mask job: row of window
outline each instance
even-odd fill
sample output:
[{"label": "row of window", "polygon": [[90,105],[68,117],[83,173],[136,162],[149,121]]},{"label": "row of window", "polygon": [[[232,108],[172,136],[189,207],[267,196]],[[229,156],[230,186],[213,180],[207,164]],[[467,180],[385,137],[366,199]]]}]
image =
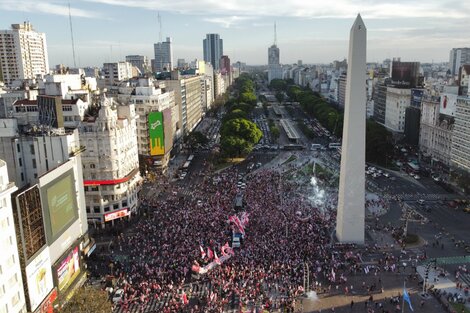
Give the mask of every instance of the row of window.
[{"label": "row of window", "polygon": [[[121,207],[121,208],[125,208],[128,207],[128,202],[129,201],[126,200],[122,201],[121,206],[120,205],[119,203],[116,203],[111,206],[105,206],[103,209],[104,212],[108,212],[112,210],[117,210]],[[86,212],[88,213],[92,213],[98,214],[102,212],[100,206],[93,206],[93,209],[89,206],[86,206]]]}]

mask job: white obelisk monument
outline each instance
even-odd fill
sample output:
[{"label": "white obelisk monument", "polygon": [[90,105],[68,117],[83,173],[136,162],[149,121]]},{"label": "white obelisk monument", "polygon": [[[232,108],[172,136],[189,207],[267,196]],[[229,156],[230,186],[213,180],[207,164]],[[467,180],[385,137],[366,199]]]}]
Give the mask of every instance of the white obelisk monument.
[{"label": "white obelisk monument", "polygon": [[366,120],[366,28],[360,15],[358,15],[350,31],[346,93],[345,104],[341,163],[337,214],[336,237],[340,243],[354,243],[363,244],[365,233],[365,142]]}]

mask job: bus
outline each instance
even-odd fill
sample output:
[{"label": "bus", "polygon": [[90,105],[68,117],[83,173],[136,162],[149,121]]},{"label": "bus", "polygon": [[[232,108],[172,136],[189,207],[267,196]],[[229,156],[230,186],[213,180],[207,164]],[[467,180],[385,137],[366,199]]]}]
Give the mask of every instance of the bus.
[{"label": "bus", "polygon": [[328,147],[329,147],[329,149],[341,148],[341,143],[330,143]]},{"label": "bus", "polygon": [[192,161],[194,159],[194,155],[190,155],[187,160],[188,161]]},{"label": "bus", "polygon": [[288,144],[283,146],[283,150],[302,150],[306,147],[304,145],[298,144]]},{"label": "bus", "polygon": [[312,151],[316,151],[321,149],[322,147],[322,145],[320,144],[311,144],[310,149]]},{"label": "bus", "polygon": [[186,161],[183,166],[183,169],[188,169],[190,165],[191,161]]}]

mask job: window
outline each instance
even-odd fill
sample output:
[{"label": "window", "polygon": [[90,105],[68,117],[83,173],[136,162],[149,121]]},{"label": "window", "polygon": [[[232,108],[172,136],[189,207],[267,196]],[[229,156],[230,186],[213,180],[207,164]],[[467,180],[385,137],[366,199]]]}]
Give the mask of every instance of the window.
[{"label": "window", "polygon": [[90,164],[90,168],[94,169],[95,168],[95,164]]},{"label": "window", "polygon": [[31,155],[35,155],[35,151],[34,146],[32,143],[30,146],[30,151]]},{"label": "window", "polygon": [[25,174],[21,173],[21,180],[24,181],[24,175]]},{"label": "window", "polygon": [[122,207],[127,207],[128,205],[128,201],[126,200],[125,199],[122,203]]},{"label": "window", "polygon": [[[15,306],[17,305],[20,300],[20,295],[18,291],[13,297],[12,300],[12,305]],[[15,275],[16,277],[16,274]]]},{"label": "window", "polygon": [[94,213],[100,213],[100,206],[94,206]]},{"label": "window", "polygon": [[17,144],[17,151],[20,152],[20,144]]},{"label": "window", "polygon": [[22,166],[22,160],[20,157],[18,161],[19,162],[19,166]]},{"label": "window", "polygon": [[117,210],[119,208],[119,204],[114,204],[113,206],[114,210]]},{"label": "window", "polygon": [[104,206],[104,211],[107,212],[109,212],[111,209],[111,207],[106,206],[105,208]]},{"label": "window", "polygon": [[32,160],[32,164],[33,168],[37,168],[36,160],[34,157]]}]

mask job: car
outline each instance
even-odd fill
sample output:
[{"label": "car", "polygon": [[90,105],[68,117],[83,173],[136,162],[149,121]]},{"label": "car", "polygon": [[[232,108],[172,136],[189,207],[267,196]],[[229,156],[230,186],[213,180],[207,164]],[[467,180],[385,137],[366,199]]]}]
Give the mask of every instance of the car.
[{"label": "car", "polygon": [[467,207],[463,209],[463,212],[468,213],[470,213],[470,207]]},{"label": "car", "polygon": [[203,204],[202,200],[197,200],[197,206],[202,206],[202,202]]},{"label": "car", "polygon": [[421,205],[424,205],[425,201],[426,200],[420,199],[416,201]]},{"label": "car", "polygon": [[420,178],[420,177],[421,176],[417,175],[412,176],[417,180],[421,179]]},{"label": "car", "polygon": [[390,174],[388,173],[384,173],[383,175],[384,177],[389,178]]}]

